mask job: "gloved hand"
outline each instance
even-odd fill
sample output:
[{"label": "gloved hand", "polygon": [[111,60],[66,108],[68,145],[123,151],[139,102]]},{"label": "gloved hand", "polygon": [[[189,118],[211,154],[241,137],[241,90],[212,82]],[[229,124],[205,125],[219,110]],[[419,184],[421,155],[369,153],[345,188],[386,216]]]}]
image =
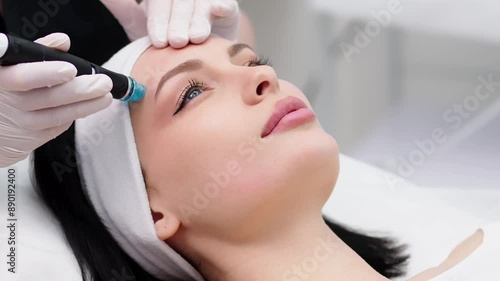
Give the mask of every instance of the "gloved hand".
[{"label": "gloved hand", "polygon": [[137,4],[135,0],[100,0],[117,19],[126,31],[130,39],[134,40],[149,34],[152,42],[155,47],[160,48],[170,45],[175,48],[181,48],[187,45],[189,42],[199,44],[205,41],[209,36],[212,33],[230,40],[236,40],[239,29],[239,20],[240,14],[237,0],[143,0],[141,4]]},{"label": "gloved hand", "polygon": [[[67,130],[75,119],[84,117],[106,108],[111,104],[112,96],[109,92],[112,88],[112,81],[107,75],[87,75],[76,77],[77,70],[71,63],[55,62],[44,62],[26,63],[10,66],[0,67],[0,167],[7,167],[24,159],[35,149]],[[60,50],[67,51],[70,46],[70,41],[67,35],[60,33],[55,33],[35,41]]]}]

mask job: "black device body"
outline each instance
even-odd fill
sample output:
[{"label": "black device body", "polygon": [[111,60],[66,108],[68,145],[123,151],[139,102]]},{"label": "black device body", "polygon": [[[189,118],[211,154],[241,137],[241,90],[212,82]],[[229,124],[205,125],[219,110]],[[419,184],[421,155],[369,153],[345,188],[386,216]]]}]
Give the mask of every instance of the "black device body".
[{"label": "black device body", "polygon": [[93,63],[68,53],[45,46],[28,40],[16,37],[11,35],[6,35],[9,41],[9,45],[7,51],[0,59],[0,65],[7,66],[22,63],[49,61],[64,61],[73,64],[77,70],[77,76],[93,74],[104,74],[110,77],[113,83],[113,87],[111,93],[115,99],[121,99],[128,94],[129,86],[129,80],[127,76],[113,72]]}]

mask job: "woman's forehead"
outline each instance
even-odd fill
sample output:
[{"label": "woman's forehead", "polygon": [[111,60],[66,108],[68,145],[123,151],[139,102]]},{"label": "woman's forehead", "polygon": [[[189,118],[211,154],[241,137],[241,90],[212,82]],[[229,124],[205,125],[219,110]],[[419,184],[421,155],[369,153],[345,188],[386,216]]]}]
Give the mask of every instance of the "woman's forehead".
[{"label": "woman's forehead", "polygon": [[188,59],[207,59],[214,55],[216,56],[218,52],[223,52],[227,47],[231,45],[231,41],[218,37],[212,36],[202,44],[197,45],[191,44],[181,49],[175,49],[170,47],[159,49],[152,47],[145,51],[137,61],[136,65],[146,64],[151,65],[161,65],[165,67],[174,66]]}]

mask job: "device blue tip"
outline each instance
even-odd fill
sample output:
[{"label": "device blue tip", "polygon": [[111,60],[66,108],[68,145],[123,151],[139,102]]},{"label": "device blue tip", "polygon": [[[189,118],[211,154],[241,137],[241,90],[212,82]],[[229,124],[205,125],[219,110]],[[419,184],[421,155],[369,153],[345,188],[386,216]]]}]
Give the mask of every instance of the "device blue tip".
[{"label": "device blue tip", "polygon": [[137,101],[141,100],[145,97],[146,93],[146,88],[145,86],[141,84],[136,82],[137,84],[132,95],[130,99],[130,101]]},{"label": "device blue tip", "polygon": [[130,82],[130,91],[132,91],[124,101],[129,102],[134,102],[142,100],[145,97],[146,93],[146,88],[144,85],[140,84],[133,79],[134,78],[129,77]]}]

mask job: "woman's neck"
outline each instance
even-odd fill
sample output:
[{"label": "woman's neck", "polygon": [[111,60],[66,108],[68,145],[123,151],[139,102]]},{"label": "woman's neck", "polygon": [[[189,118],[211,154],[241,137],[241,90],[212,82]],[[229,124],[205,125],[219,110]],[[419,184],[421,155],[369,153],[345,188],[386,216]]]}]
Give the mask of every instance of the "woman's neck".
[{"label": "woman's neck", "polygon": [[280,236],[269,235],[268,239],[255,243],[243,245],[228,244],[223,241],[205,240],[199,269],[208,281],[301,281],[305,280],[318,281],[357,281],[371,281],[388,280],[373,269],[360,257],[342,241],[338,237],[324,222],[320,213],[315,220],[303,218],[303,223],[295,223],[293,229],[280,229]]}]

